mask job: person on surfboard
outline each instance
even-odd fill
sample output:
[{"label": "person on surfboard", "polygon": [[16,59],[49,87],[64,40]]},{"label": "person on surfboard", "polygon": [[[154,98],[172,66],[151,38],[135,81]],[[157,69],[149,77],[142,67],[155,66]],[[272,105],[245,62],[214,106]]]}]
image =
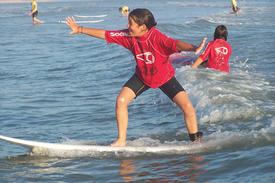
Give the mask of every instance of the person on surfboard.
[{"label": "person on surfboard", "polygon": [[33,24],[40,23],[44,23],[44,21],[42,21],[37,18],[38,14],[38,10],[37,3],[35,0],[30,0],[32,1],[31,6],[32,6],[32,10],[29,12],[29,16],[31,16],[32,14],[33,20]]},{"label": "person on surfboard", "polygon": [[107,43],[115,43],[120,45],[131,51],[135,58],[136,62],[136,70],[132,77],[127,81],[121,90],[116,100],[116,114],[118,129],[118,137],[115,142],[112,143],[111,146],[125,146],[128,122],[128,106],[132,100],[138,97],[142,93],[150,88],[159,88],[174,102],[175,102],[184,113],[185,122],[189,135],[191,141],[199,141],[203,133],[198,131],[198,128],[196,116],[194,108],[185,91],[181,85],[174,76],[175,70],[168,58],[172,53],[183,51],[193,51],[198,54],[202,49],[205,43],[205,38],[198,47],[188,43],[170,38],[155,28],[156,24],[153,14],[148,9],[134,9],[129,13],[128,20],[127,29],[115,31],[112,31],[100,29],[86,28],[76,24],[74,17],[66,17],[66,23],[72,30],[69,34],[84,34],[98,38],[105,39]]},{"label": "person on surfboard", "polygon": [[[198,57],[196,61],[192,64],[191,68],[196,68],[200,65],[203,64],[205,67],[215,69],[221,71],[228,72],[230,71],[229,64],[229,59],[231,55],[232,51],[231,46],[227,41],[228,32],[226,26],[222,25],[220,25],[216,27],[214,34],[214,40],[209,43],[206,48],[203,54]],[[203,63],[207,58],[208,58],[207,62]]]}]

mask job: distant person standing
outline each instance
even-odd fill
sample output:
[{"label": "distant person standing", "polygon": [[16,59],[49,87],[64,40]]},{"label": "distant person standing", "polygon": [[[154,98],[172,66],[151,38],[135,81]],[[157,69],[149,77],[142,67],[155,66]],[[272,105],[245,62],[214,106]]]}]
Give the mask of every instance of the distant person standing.
[{"label": "distant person standing", "polygon": [[122,16],[126,16],[124,17],[128,16],[130,9],[128,6],[122,6],[124,7],[120,7],[119,10],[122,14]]},{"label": "distant person standing", "polygon": [[34,0],[30,0],[32,1],[31,6],[32,6],[32,10],[29,12],[29,16],[31,16],[32,14],[33,20],[33,24],[40,23],[44,23],[44,21],[42,21],[37,18],[38,12],[37,2]]},{"label": "distant person standing", "polygon": [[236,0],[232,0],[232,7],[233,13],[238,14],[239,14],[243,11],[237,6],[237,4]]}]

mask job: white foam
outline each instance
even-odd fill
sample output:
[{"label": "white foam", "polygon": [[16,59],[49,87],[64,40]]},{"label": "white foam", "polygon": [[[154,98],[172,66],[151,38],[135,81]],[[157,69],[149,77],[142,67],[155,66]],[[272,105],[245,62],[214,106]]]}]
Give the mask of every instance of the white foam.
[{"label": "white foam", "polygon": [[271,127],[275,127],[275,117],[272,118]]},{"label": "white foam", "polygon": [[[263,120],[265,115],[264,113],[265,109],[262,108],[262,100],[257,100],[260,98],[265,98],[270,90],[270,85],[263,76],[247,71],[247,67],[241,67],[236,71],[232,70],[229,74],[211,69],[205,69],[201,68],[197,69],[192,69],[189,67],[176,68],[176,77],[185,89],[195,109],[198,116],[198,120],[201,124],[205,123],[242,122]],[[244,65],[249,64],[246,59]]]}]

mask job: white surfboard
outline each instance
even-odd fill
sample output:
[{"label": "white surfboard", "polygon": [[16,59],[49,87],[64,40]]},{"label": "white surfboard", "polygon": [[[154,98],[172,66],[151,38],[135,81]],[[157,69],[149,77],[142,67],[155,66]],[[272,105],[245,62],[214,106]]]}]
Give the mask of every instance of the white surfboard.
[{"label": "white surfboard", "polygon": [[171,61],[173,65],[179,65],[184,66],[191,65],[196,61],[197,57],[193,55],[185,55],[177,54],[173,54],[169,56],[169,60]]},{"label": "white surfboard", "polygon": [[40,154],[47,155],[53,154],[57,152],[67,153],[68,155],[68,152],[80,153],[87,152],[92,153],[90,152],[101,153],[107,153],[111,152],[116,153],[124,152],[145,153],[156,153],[160,154],[164,153],[181,154],[190,153],[190,149],[194,154],[199,148],[198,144],[192,144],[194,143],[189,144],[177,145],[178,146],[173,145],[146,147],[136,146],[138,147],[131,146],[119,147],[115,147],[99,145],[86,145],[68,144],[50,143],[34,141],[8,137],[0,135],[0,140],[1,140],[22,146],[28,147],[31,151],[32,152],[39,154],[39,151],[44,153],[40,153]]},{"label": "white surfboard", "polygon": [[103,14],[105,15],[94,15],[88,16],[84,15],[86,16],[82,15],[75,15],[75,17],[82,18],[102,18],[107,16],[107,14]]},{"label": "white surfboard", "polygon": [[[84,21],[76,21],[76,23],[80,24],[93,23],[97,23],[105,21],[103,20],[88,20]],[[63,21],[61,20],[57,22],[65,24],[66,22],[67,21]]]}]

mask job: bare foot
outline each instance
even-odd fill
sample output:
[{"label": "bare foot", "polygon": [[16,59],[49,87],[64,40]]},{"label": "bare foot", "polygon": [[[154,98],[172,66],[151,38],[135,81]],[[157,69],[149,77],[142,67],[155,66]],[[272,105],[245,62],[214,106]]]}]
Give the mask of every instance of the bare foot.
[{"label": "bare foot", "polygon": [[194,141],[192,142],[195,143],[202,142],[204,140],[201,138],[199,138]]},{"label": "bare foot", "polygon": [[110,146],[117,147],[124,147],[126,145],[126,141],[124,140],[117,139],[114,143],[110,144]]}]

